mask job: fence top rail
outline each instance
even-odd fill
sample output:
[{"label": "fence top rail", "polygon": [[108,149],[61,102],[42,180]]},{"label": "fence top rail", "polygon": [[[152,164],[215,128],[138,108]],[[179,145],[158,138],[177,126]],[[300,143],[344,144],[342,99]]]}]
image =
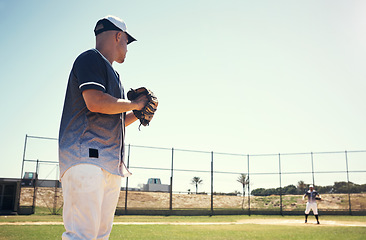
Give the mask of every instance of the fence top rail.
[{"label": "fence top rail", "polygon": [[139,148],[145,148],[161,150],[178,151],[190,152],[201,153],[211,153],[211,151],[194,150],[184,149],[175,148],[159,147],[147,146],[137,145],[133,145],[129,144],[129,146]]},{"label": "fence top rail", "polygon": [[45,140],[58,140],[58,138],[44,137],[40,136],[36,136],[26,135],[27,138],[44,139]]},{"label": "fence top rail", "polygon": [[216,155],[227,155],[248,157],[267,156],[276,156],[283,155],[281,156],[290,155],[301,155],[322,154],[334,154],[355,153],[366,153],[366,150],[356,150],[346,151],[348,150],[342,151],[336,151],[316,152],[310,152],[290,153],[278,153],[258,154],[254,154],[234,153],[223,152],[207,151],[200,150],[186,149],[174,148],[162,147],[146,146],[140,145],[136,145],[128,144],[132,147],[141,148],[146,148],[163,150],[188,152],[201,153],[213,153]]}]

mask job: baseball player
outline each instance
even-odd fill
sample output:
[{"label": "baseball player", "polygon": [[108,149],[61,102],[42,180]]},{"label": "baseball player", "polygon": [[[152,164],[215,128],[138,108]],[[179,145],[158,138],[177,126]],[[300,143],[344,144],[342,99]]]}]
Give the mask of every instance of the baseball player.
[{"label": "baseball player", "polygon": [[321,197],[318,192],[315,191],[313,185],[311,185],[310,184],[309,189],[303,196],[303,201],[307,196],[307,201],[305,213],[305,223],[307,223],[307,219],[310,212],[312,210],[315,217],[317,221],[317,224],[320,224],[318,217],[318,213],[317,204],[316,200],[321,200]]},{"label": "baseball player", "polygon": [[106,16],[98,21],[94,30],[96,38],[96,48],[88,50],[79,55],[73,65],[68,82],[59,132],[59,162],[64,201],[63,212],[63,218],[65,229],[61,239],[108,239],[112,228],[113,219],[120,192],[121,177],[127,177],[131,174],[124,164],[124,147],[125,127],[138,119],[131,110],[142,110],[147,103],[147,97],[142,95],[134,100],[126,100],[119,74],[112,67],[113,62],[124,63],[127,51],[127,45],[136,40],[128,33],[125,22],[120,18],[113,16]]}]

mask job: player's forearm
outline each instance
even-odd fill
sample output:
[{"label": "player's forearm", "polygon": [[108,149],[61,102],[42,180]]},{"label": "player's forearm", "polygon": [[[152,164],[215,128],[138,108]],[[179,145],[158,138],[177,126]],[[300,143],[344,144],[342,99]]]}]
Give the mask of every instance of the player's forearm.
[{"label": "player's forearm", "polygon": [[134,112],[128,112],[126,115],[125,122],[125,126],[128,126],[137,120],[138,120],[134,114],[132,113]]},{"label": "player's forearm", "polygon": [[136,107],[134,103],[128,100],[120,99],[114,98],[116,99],[105,99],[101,100],[98,104],[94,105],[90,108],[88,106],[89,111],[96,112],[106,114],[117,114],[127,112],[135,109]]},{"label": "player's forearm", "polygon": [[138,108],[138,105],[134,102],[124,99],[119,99],[107,94],[100,91],[94,90],[86,90],[83,92],[83,96],[88,109],[92,112],[96,112],[106,114],[117,114],[130,111]]}]

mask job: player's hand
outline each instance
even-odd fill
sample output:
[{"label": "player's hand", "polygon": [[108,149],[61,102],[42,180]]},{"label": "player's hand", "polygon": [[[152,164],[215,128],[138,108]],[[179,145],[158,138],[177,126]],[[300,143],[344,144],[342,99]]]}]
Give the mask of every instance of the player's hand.
[{"label": "player's hand", "polygon": [[148,101],[148,99],[146,95],[140,95],[139,97],[132,101],[132,103],[136,104],[136,108],[133,110],[142,110],[146,105]]}]

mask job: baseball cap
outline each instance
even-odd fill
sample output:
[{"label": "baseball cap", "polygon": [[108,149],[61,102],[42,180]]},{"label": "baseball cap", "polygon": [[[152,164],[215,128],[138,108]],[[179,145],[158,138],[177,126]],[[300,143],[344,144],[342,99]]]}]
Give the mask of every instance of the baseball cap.
[{"label": "baseball cap", "polygon": [[127,31],[127,27],[124,21],[116,16],[108,15],[98,21],[94,29],[95,36],[96,36],[101,33],[106,31],[113,30],[118,31],[122,31],[126,33],[128,37],[128,44],[134,41],[138,41],[135,38],[130,35]]},{"label": "baseball cap", "polygon": [[309,188],[314,188],[314,186],[313,185],[309,185]]}]

